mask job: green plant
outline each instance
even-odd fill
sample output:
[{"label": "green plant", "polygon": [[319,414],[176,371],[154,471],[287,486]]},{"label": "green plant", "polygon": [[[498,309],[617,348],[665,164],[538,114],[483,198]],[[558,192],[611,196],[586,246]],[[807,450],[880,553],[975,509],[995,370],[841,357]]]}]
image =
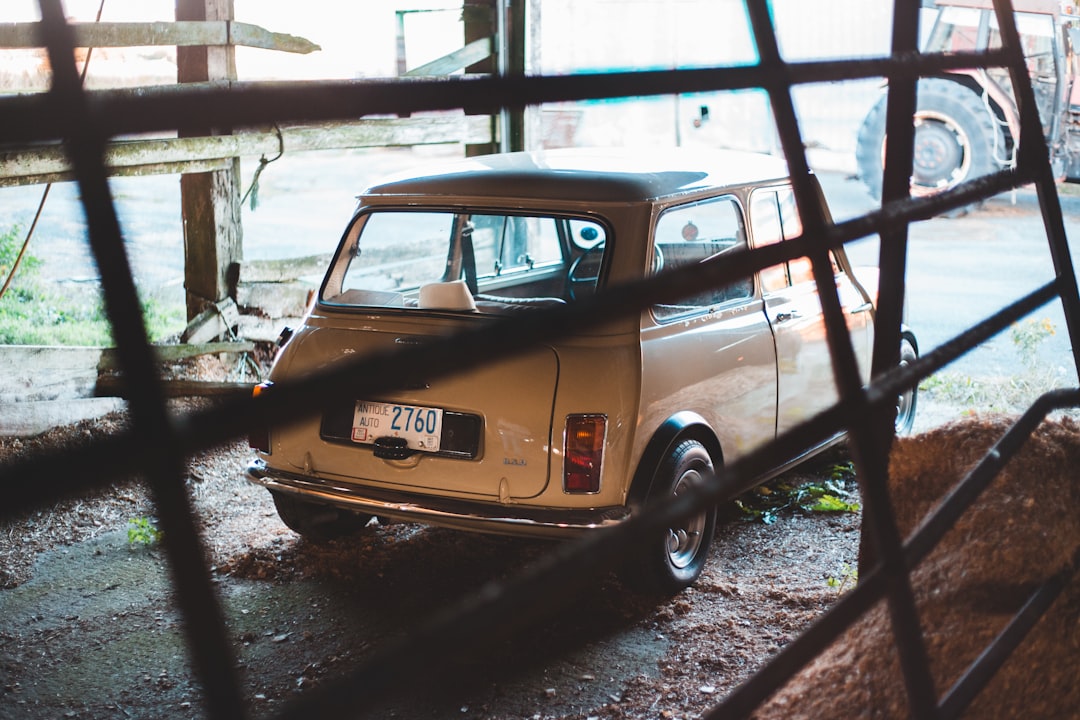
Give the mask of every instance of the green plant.
[{"label": "green plant", "polygon": [[838,595],[842,593],[846,587],[857,585],[858,577],[858,572],[857,567],[853,567],[847,563],[844,563],[839,578],[831,576],[827,578],[827,583],[829,587],[836,589]]},{"label": "green plant", "polygon": [[127,536],[129,544],[134,547],[138,545],[149,546],[156,544],[162,538],[162,533],[150,519],[146,517],[135,518],[129,519],[128,523]]},{"label": "green plant", "polygon": [[[6,294],[0,300],[0,344],[101,346],[113,344],[111,326],[103,310],[101,296],[96,285],[89,287],[70,285],[62,287],[38,278],[39,259],[27,254]],[[143,315],[151,341],[158,341],[174,334],[184,326],[184,309],[178,305],[174,307],[164,305],[152,296],[141,301]],[[0,268],[5,278],[21,246],[18,229],[12,228],[0,234]]]},{"label": "green plant", "polygon": [[853,494],[845,485],[854,478],[854,466],[849,462],[834,465],[827,480],[796,483],[790,483],[783,480],[760,486],[736,499],[735,505],[745,516],[758,519],[767,524],[772,524],[777,520],[780,513],[787,510],[811,513],[859,512],[860,504],[845,499]]},{"label": "green plant", "polygon": [[[23,239],[21,226],[15,225],[0,233],[0,285],[6,280],[11,271],[22,247]],[[30,254],[25,254],[21,262],[19,272],[32,271],[40,265],[40,260]]]},{"label": "green plant", "polygon": [[1030,368],[1035,368],[1040,363],[1037,351],[1040,345],[1047,339],[1056,334],[1056,327],[1048,317],[1040,320],[1029,318],[1024,323],[1018,322],[1013,324],[1010,329],[1010,336],[1020,355],[1021,361]]},{"label": "green plant", "polygon": [[920,390],[936,400],[962,406],[968,415],[976,410],[987,411],[1014,412],[1029,405],[1034,398],[1050,390],[1068,385],[1069,373],[1062,367],[1054,367],[1045,361],[1045,354],[1039,352],[1041,345],[1056,333],[1056,326],[1047,318],[1014,323],[1010,329],[1010,337],[1024,366],[1009,375],[981,375],[977,379],[960,373],[944,371],[925,378],[919,385]]}]

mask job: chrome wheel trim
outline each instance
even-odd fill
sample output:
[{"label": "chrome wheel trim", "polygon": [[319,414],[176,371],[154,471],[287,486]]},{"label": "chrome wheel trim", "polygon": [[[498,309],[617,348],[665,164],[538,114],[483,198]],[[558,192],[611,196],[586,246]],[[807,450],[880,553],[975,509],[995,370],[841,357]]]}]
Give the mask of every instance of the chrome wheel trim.
[{"label": "chrome wheel trim", "polygon": [[[669,528],[667,542],[667,550],[669,562],[676,568],[683,569],[689,566],[697,557],[703,541],[703,535],[707,517],[707,513],[703,512],[684,519],[682,523],[675,527]],[[698,470],[688,470],[679,479],[673,491],[673,495],[677,496],[694,486],[701,484],[702,478]]]}]

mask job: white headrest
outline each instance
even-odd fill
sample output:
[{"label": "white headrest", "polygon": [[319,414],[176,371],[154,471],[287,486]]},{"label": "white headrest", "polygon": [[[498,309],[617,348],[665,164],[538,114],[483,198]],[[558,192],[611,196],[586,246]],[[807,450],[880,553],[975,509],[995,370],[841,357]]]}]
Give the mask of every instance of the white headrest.
[{"label": "white headrest", "polygon": [[476,307],[474,300],[464,280],[455,280],[457,281],[432,283],[421,286],[419,292],[419,308],[426,309],[465,310],[475,311]]}]

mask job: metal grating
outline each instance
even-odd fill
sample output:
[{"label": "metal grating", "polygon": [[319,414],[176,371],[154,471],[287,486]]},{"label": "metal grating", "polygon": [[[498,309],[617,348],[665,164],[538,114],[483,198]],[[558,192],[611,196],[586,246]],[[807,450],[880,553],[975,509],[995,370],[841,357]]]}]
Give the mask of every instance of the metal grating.
[{"label": "metal grating", "polygon": [[[1080,301],[1051,170],[1009,0],[993,0],[1004,42],[1001,51],[928,57],[917,53],[918,2],[895,0],[892,55],[860,61],[786,63],[781,59],[767,0],[746,0],[760,61],[751,67],[553,77],[456,79],[412,82],[342,82],[296,85],[241,84],[230,89],[200,87],[164,96],[127,97],[81,89],[73,59],[73,37],[58,0],[41,0],[45,43],[54,69],[54,85],[47,95],[0,99],[0,143],[65,139],[79,187],[130,399],[131,429],[96,444],[45,457],[27,457],[0,469],[0,483],[7,492],[0,518],[105,485],[130,470],[142,473],[152,487],[191,654],[211,718],[239,718],[247,714],[223,620],[180,474],[186,456],[243,433],[252,419],[279,420],[316,411],[345,388],[359,396],[401,383],[434,351],[448,372],[650,305],[723,284],[788,258],[809,255],[821,288],[833,288],[827,250],[875,232],[882,237],[874,382],[866,389],[858,384],[853,351],[835,292],[821,291],[840,402],[721,472],[720,481],[669,502],[613,530],[564,545],[531,570],[419,625],[411,634],[385,646],[347,677],[316,688],[278,715],[283,718],[361,714],[387,695],[407,692],[418,675],[451,681],[463,646],[478,654],[522,626],[555,612],[617,559],[634,538],[742,490],[777,454],[794,455],[842,428],[848,428],[878,563],[833,609],[710,712],[712,718],[745,717],[880,599],[887,599],[913,718],[958,717],[1069,580],[1070,570],[1041,586],[991,646],[942,697],[934,687],[911,592],[909,569],[929,552],[1045,416],[1055,409],[1080,406],[1080,390],[1056,391],[1035,402],[906,544],[900,538],[885,489],[894,397],[1055,298],[1062,302],[1075,360],[1080,359]],[[189,417],[169,417],[152,358],[101,157],[104,140],[123,133],[183,128],[185,117],[221,127],[448,109],[487,110],[580,99],[755,88],[769,92],[805,228],[803,237],[726,260],[657,276],[570,306],[536,313],[534,323],[501,322],[418,349],[366,357],[253,400],[237,400]],[[909,224],[1030,182],[1036,184],[1056,279],[993,314],[904,368],[896,368]],[[1020,101],[1023,135],[1017,166],[934,197],[909,199],[915,81],[923,74],[944,68],[1007,67]],[[882,76],[890,78],[887,157],[882,209],[844,223],[829,224],[814,197],[790,92],[794,84]]]}]

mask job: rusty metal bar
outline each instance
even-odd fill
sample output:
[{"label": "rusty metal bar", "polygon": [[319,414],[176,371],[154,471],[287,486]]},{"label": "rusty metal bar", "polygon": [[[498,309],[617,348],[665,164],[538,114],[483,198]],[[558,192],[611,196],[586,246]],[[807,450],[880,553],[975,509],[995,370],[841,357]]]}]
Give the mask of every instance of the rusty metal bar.
[{"label": "rusty metal bar", "polygon": [[[71,39],[57,0],[41,0],[50,53],[57,71],[54,90],[44,96],[0,101],[0,114],[14,139],[66,138],[88,215],[92,247],[102,272],[108,308],[133,401],[134,429],[91,446],[0,467],[0,481],[12,490],[0,518],[57,496],[29,486],[23,478],[49,473],[63,493],[83,491],[124,470],[146,468],[155,494],[190,643],[213,717],[242,717],[244,710],[221,619],[178,473],[185,454],[236,435],[254,418],[284,421],[300,412],[316,412],[322,401],[346,389],[385,388],[401,382],[434,351],[440,353],[447,371],[518,351],[531,344],[740,277],[786,259],[810,255],[819,286],[826,285],[827,250],[873,231],[883,234],[884,297],[902,300],[904,241],[888,229],[1035,179],[1058,277],[903,368],[886,368],[885,351],[877,352],[875,378],[867,389],[853,386],[854,357],[834,292],[821,294],[841,399],[836,405],[737,462],[700,490],[673,499],[617,528],[561,547],[540,565],[508,583],[493,584],[449,614],[433,618],[414,633],[383,648],[356,673],[320,688],[285,710],[283,717],[309,717],[313,710],[359,712],[389,692],[411,686],[418,668],[437,668],[448,678],[463,646],[474,652],[573,600],[567,589],[586,587],[637,538],[747,488],[778,454],[795,455],[846,426],[875,487],[885,449],[871,423],[884,417],[895,396],[1053,298],[1062,297],[1076,359],[1080,304],[1044,144],[1024,144],[1019,169],[990,175],[933,198],[906,201],[887,174],[888,200],[879,212],[833,226],[810,197],[805,156],[789,92],[793,83],[885,75],[902,85],[929,69],[1008,63],[1020,96],[1024,128],[1032,128],[1033,106],[1008,2],[994,0],[1006,41],[1006,51],[965,56],[921,56],[898,50],[911,41],[911,18],[899,21],[893,56],[875,61],[787,64],[781,61],[765,0],[750,0],[749,9],[763,63],[743,68],[508,80],[490,79],[444,82],[327,84],[316,88],[257,85],[234,91],[208,87],[163,98],[128,98],[84,93],[72,82]],[[101,159],[105,138],[126,132],[176,128],[180,110],[206,109],[199,123],[238,125],[295,116],[302,120],[343,118],[370,113],[520,105],[559,100],[742,88],[766,87],[777,111],[780,132],[807,231],[803,237],[775,246],[609,290],[577,306],[536,313],[532,324],[510,321],[491,324],[416,350],[370,356],[296,383],[280,385],[278,393],[227,403],[220,409],[169,421],[151,359]],[[748,713],[883,595],[888,595],[914,716],[959,714],[1053,598],[1058,577],[1042,588],[938,707],[920,641],[908,645],[906,628],[917,627],[907,568],[931,548],[987,483],[1004,455],[1015,451],[1042,412],[1080,401],[1080,389],[1042,397],[903,548],[889,507],[875,499],[871,507],[885,561],[831,611],[710,714],[714,718]],[[894,116],[904,116],[904,98],[888,112],[893,133],[910,134]],[[886,333],[900,322],[896,308],[884,312]]]},{"label": "rusty metal bar", "polygon": [[943,718],[956,718],[960,716],[996,673],[1047,611],[1075,574],[1080,560],[1080,552],[1076,552],[1071,564],[1052,576],[1035,591],[1021,609],[947,693],[940,704],[941,714]]},{"label": "rusty metal bar", "polygon": [[102,280],[104,301],[117,343],[119,360],[132,395],[129,401],[135,433],[134,439],[154,449],[145,464],[165,544],[196,670],[205,689],[209,712],[215,718],[243,718],[244,710],[221,610],[214,595],[182,475],[183,456],[177,452],[152,353],[143,322],[138,297],[107,180],[103,158],[105,139],[86,105],[85,96],[74,61],[74,39],[59,0],[41,0],[43,33],[53,71],[53,86],[49,94],[56,106],[63,107],[68,150],[88,221],[89,240]]},{"label": "rusty metal bar", "polygon": [[[891,433],[879,432],[884,425],[892,426],[892,419],[884,407],[878,414],[870,413],[869,422],[849,425],[850,447],[861,481],[864,503],[864,537],[871,536],[885,576],[894,641],[900,657],[912,718],[927,719],[936,718],[936,695],[908,573],[903,561],[900,537],[886,486],[888,443]],[[772,68],[769,92],[805,232],[812,236],[823,232],[827,225],[819,199],[804,179],[809,171],[784,65],[781,59],[769,7],[764,0],[748,0],[747,7],[763,66]],[[841,306],[828,251],[819,245],[810,255],[815,281],[824,314],[835,382],[841,399],[854,402],[863,396],[859,370]],[[898,349],[900,313],[892,318],[896,326],[884,328],[885,339],[896,338]],[[894,106],[888,115],[893,127],[899,127],[902,107]],[[906,130],[900,135],[913,136],[909,115]],[[910,141],[892,149],[903,151]]]},{"label": "rusty metal bar", "polygon": [[[766,87],[770,71],[758,64],[740,67],[584,74],[571,76],[489,77],[455,77],[442,79],[337,81],[234,83],[228,86],[203,86],[159,93],[149,89],[133,97],[130,92],[100,90],[88,92],[88,105],[98,119],[101,132],[107,136],[211,126],[220,127],[257,126],[271,121],[286,122],[347,120],[374,114],[402,114],[455,109],[487,114],[503,107],[519,107],[544,103],[599,98],[631,97]],[[927,73],[974,66],[1003,66],[1006,56],[999,51],[945,55],[919,55],[860,60],[794,63],[787,66],[788,78],[792,84],[888,77],[898,73]],[[14,142],[62,139],[64,123],[46,94],[0,98],[0,118],[4,119],[6,140]]]},{"label": "rusty metal bar", "polygon": [[1018,152],[1018,164],[1031,168],[1035,181],[1055,272],[1061,284],[1062,302],[1073,353],[1074,366],[1080,374],[1080,294],[1065,231],[1063,217],[1054,176],[1048,160],[1049,153],[1030,77],[1027,71],[1011,0],[993,0],[995,14],[998,20],[1003,46],[1009,61],[1007,65],[1021,117],[1021,141]]}]

